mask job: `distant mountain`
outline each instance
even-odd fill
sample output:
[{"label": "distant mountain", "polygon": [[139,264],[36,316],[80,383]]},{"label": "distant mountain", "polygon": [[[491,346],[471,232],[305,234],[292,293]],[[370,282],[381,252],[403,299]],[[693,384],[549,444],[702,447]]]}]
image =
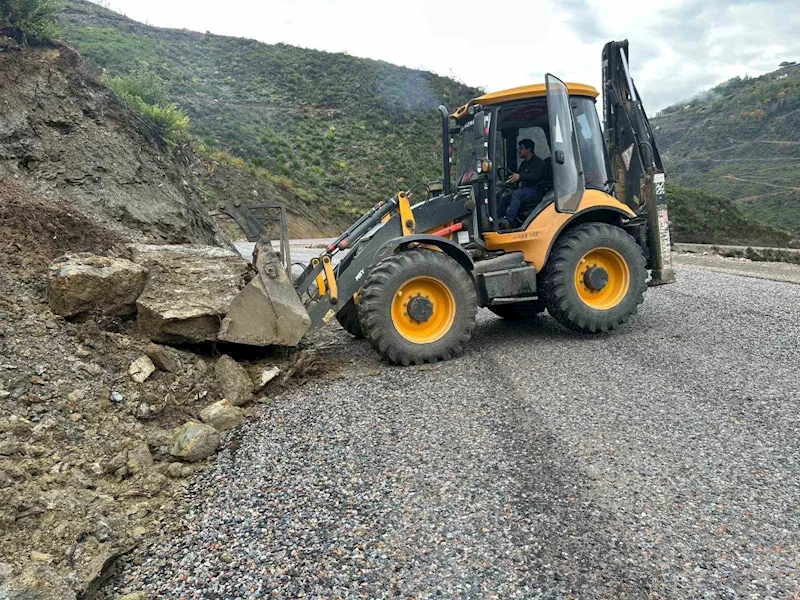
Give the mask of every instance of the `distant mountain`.
[{"label": "distant mountain", "polygon": [[699,189],[731,201],[746,215],[780,229],[800,232],[800,65],[785,62],[783,67],[759,77],[736,77],[688,101],[668,107],[651,120],[666,166],[669,180],[680,185]]},{"label": "distant mountain", "polygon": [[60,22],[65,40],[113,76],[134,72],[144,63],[169,84],[168,96],[191,116],[190,132],[207,146],[210,154],[221,151],[220,160],[256,171],[291,194],[280,201],[301,201],[318,212],[328,228],[345,225],[372,204],[414,184],[441,176],[441,143],[437,107],[441,102],[452,108],[481,93],[450,79],[377,61],[283,45],[269,45],[252,40],[153,27],[141,24],[88,1],[70,0]]}]

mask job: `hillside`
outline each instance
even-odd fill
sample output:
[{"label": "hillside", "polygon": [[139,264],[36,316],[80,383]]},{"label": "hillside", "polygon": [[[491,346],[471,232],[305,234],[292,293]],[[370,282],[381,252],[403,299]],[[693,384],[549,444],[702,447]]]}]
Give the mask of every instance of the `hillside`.
[{"label": "hillside", "polygon": [[[63,38],[113,76],[148,68],[168,85],[167,96],[190,115],[190,132],[203,142],[207,155],[217,163],[235,165],[280,188],[277,199],[292,207],[299,202],[319,213],[328,228],[342,227],[373,203],[415,183],[440,176],[440,131],[436,108],[441,102],[452,108],[480,92],[446,78],[377,61],[281,45],[268,45],[251,40],[146,26],[84,0],[73,0],[67,5],[61,20]],[[218,194],[212,189],[207,200],[212,203]]]},{"label": "hillside", "polygon": [[[0,40],[0,181],[11,181],[33,197],[65,211],[78,210],[101,218],[123,238],[130,240],[180,243],[184,242],[226,244],[219,229],[208,216],[198,190],[190,184],[191,172],[179,155],[165,153],[157,130],[134,113],[87,69],[85,62],[73,49],[61,46],[23,48],[11,42]],[[21,203],[19,209],[27,219],[34,219],[40,210]]]},{"label": "hillside", "polygon": [[692,187],[734,202],[744,214],[780,229],[800,232],[800,65],[791,65],[755,78],[734,78],[690,100],[664,109],[651,120],[671,181],[684,186]]}]

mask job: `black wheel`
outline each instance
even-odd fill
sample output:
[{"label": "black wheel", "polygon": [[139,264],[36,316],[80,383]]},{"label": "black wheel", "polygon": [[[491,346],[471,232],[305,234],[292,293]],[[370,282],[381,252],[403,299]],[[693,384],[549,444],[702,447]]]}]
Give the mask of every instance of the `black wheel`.
[{"label": "black wheel", "polygon": [[563,325],[576,331],[591,333],[609,331],[628,320],[637,310],[643,299],[647,280],[646,261],[636,240],[620,228],[602,223],[586,223],[567,231],[556,243],[540,276],[540,293],[550,314]]},{"label": "black wheel", "polygon": [[543,301],[538,300],[526,301],[509,304],[505,304],[486,307],[492,312],[498,316],[506,320],[522,320],[534,317],[542,313],[546,308]]},{"label": "black wheel", "polygon": [[350,334],[357,338],[363,338],[364,336],[358,315],[358,308],[353,299],[350,299],[339,311],[336,315],[336,317],[341,326]]},{"label": "black wheel", "polygon": [[362,287],[359,308],[359,319],[365,336],[378,353],[392,362],[405,365],[431,363],[452,358],[462,353],[475,325],[477,309],[477,297],[472,279],[460,265],[444,253],[430,250],[412,250],[398,253],[386,258],[373,267]]}]

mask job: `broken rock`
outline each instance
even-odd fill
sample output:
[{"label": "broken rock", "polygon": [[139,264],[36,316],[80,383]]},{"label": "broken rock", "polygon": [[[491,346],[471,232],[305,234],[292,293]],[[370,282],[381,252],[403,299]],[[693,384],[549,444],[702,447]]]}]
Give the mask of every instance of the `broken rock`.
[{"label": "broken rock", "polygon": [[197,245],[154,245],[134,244],[129,246],[133,256],[133,260],[148,269],[149,276],[145,287],[137,302],[137,327],[140,333],[153,341],[167,343],[192,343],[216,340],[220,325],[232,302],[252,275],[252,271],[248,263],[235,252],[218,247]]},{"label": "broken rock", "polygon": [[271,368],[263,370],[256,382],[255,389],[257,392],[264,388],[267,384],[277,377],[280,373],[280,368],[276,366],[271,367]]},{"label": "broken rock", "polygon": [[171,442],[170,452],[173,456],[189,462],[194,462],[211,456],[216,450],[220,441],[220,434],[211,426],[193,421],[189,421],[174,431]]},{"label": "broken rock", "polygon": [[142,356],[134,361],[129,367],[128,372],[133,380],[138,383],[143,383],[156,369],[156,368],[151,359],[147,356]]},{"label": "broken rock", "polygon": [[219,431],[225,431],[236,427],[244,421],[244,413],[240,408],[233,406],[228,400],[224,399],[220,401],[210,405],[201,411],[200,416],[201,420],[210,425]]},{"label": "broken rock", "polygon": [[93,314],[111,316],[126,316],[135,313],[137,299],[144,288],[147,277],[147,269],[126,259],[97,256],[87,253],[81,253],[58,257],[50,266],[48,281],[48,298],[51,310],[57,314],[67,317],[74,317],[85,314]]},{"label": "broken rock", "polygon": [[178,362],[168,349],[163,346],[151,342],[145,349],[145,353],[157,368],[163,371],[173,373],[178,370]]},{"label": "broken rock", "polygon": [[253,400],[254,385],[245,369],[229,356],[224,354],[217,362],[215,366],[215,374],[222,396],[226,399],[234,406],[241,406]]}]

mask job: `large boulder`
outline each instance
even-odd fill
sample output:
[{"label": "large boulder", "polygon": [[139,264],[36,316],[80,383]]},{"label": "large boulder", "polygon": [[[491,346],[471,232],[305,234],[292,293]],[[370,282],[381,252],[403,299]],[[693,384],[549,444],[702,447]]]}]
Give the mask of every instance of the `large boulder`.
[{"label": "large boulder", "polygon": [[215,452],[220,442],[220,434],[212,426],[194,421],[189,421],[175,430],[171,439],[170,452],[172,456],[188,462],[193,462],[207,458]]},{"label": "large boulder", "polygon": [[173,343],[193,343],[216,340],[220,325],[232,303],[253,275],[250,265],[236,252],[218,247],[195,245],[151,245],[135,244],[129,246],[135,262],[146,267],[150,273],[146,285],[137,302],[138,315],[137,326],[141,334],[156,342]]},{"label": "large boulder", "polygon": [[125,259],[100,256],[87,253],[81,253],[62,256],[54,260],[50,267],[48,281],[48,299],[52,311],[67,318],[87,314],[114,316],[126,316],[136,312],[136,301],[144,288],[147,278],[147,268]]}]

